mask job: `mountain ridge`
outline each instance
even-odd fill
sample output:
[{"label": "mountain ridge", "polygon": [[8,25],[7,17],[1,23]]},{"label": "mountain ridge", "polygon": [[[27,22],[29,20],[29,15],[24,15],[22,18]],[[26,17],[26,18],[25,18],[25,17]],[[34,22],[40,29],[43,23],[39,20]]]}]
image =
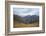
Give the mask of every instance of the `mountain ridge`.
[{"label": "mountain ridge", "polygon": [[23,17],[17,16],[19,15],[14,15],[15,19],[14,17],[14,20],[19,19],[19,22],[25,23],[29,23],[39,21],[39,16],[34,15],[30,16],[30,15]]}]

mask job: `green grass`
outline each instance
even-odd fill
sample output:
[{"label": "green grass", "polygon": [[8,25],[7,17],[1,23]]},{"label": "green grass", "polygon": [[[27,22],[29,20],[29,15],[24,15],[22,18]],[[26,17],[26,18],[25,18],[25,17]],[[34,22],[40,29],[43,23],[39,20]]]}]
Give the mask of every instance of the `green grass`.
[{"label": "green grass", "polygon": [[14,28],[26,27],[38,27],[39,26],[38,22],[37,22],[30,24],[18,23],[15,22],[14,24]]}]

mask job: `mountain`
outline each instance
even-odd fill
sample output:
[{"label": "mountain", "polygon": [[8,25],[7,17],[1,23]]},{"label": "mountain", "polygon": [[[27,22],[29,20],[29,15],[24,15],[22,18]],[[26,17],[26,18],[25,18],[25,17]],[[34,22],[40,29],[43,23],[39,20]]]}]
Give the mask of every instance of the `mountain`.
[{"label": "mountain", "polygon": [[17,15],[13,15],[13,19],[17,21],[18,19],[19,21],[21,17]]},{"label": "mountain", "polygon": [[28,16],[23,17],[26,18],[36,18],[40,16],[32,15],[33,16],[28,15]]},{"label": "mountain", "polygon": [[30,16],[30,15],[23,17],[17,16],[19,15],[14,15],[15,18],[14,19],[19,21],[20,22],[24,23],[28,24],[26,23],[38,22],[39,20],[39,16],[35,15]]},{"label": "mountain", "polygon": [[23,21],[27,23],[38,22],[39,20],[39,16],[33,15],[31,16],[29,15],[25,17],[24,16]]}]

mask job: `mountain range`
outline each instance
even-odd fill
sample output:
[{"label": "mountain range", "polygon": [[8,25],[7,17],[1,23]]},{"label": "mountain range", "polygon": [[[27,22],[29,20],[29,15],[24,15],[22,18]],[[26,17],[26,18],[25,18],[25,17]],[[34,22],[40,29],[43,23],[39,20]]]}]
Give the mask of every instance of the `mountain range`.
[{"label": "mountain range", "polygon": [[26,23],[26,24],[34,22],[38,22],[39,20],[39,16],[35,15],[30,16],[32,15],[28,15],[24,17],[23,17],[16,15],[14,15],[14,20],[19,22],[22,23]]}]

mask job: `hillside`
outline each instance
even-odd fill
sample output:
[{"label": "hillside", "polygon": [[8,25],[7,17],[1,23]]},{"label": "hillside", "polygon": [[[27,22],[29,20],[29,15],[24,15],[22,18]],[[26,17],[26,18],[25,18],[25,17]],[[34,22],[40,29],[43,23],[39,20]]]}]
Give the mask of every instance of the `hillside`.
[{"label": "hillside", "polygon": [[30,15],[23,17],[17,16],[19,15],[14,15],[14,20],[19,22],[22,23],[28,23],[26,24],[30,23],[39,21],[39,16],[34,15],[30,16]]},{"label": "hillside", "polygon": [[14,27],[38,27],[39,25],[39,16],[34,15],[30,16],[30,15],[23,17],[17,16],[19,15],[14,15]]}]

